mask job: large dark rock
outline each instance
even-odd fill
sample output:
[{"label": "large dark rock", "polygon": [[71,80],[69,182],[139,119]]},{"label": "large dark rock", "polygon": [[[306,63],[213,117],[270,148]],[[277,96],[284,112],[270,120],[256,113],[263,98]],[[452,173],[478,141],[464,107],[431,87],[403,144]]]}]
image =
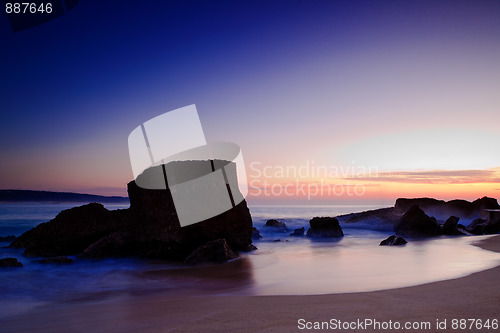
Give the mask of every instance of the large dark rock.
[{"label": "large dark rock", "polygon": [[395,209],[401,212],[405,212],[409,210],[413,206],[419,206],[422,210],[426,210],[433,207],[445,205],[447,203],[443,200],[439,200],[431,198],[398,198],[395,203]]},{"label": "large dark rock", "polygon": [[0,267],[23,267],[23,264],[16,259],[18,258],[14,258],[8,257],[10,258],[6,258],[0,259]]},{"label": "large dark rock", "polygon": [[500,220],[500,209],[487,209],[483,211],[482,218],[484,218],[484,219],[492,222]]},{"label": "large dark rock", "polygon": [[495,234],[500,233],[500,220],[495,220],[497,221],[488,221],[488,222],[484,229],[484,234]]},{"label": "large dark rock", "polygon": [[466,230],[472,234],[477,235],[488,234],[492,234],[499,233],[500,231],[500,219],[493,219],[487,220],[480,218],[471,222],[466,228]]},{"label": "large dark rock", "polygon": [[[53,220],[41,224],[17,238],[10,246],[18,248],[26,248],[24,255],[48,257],[77,254],[88,257],[99,258],[114,256],[138,256],[168,259],[182,261],[197,248],[213,240],[224,239],[233,252],[248,251],[256,248],[252,246],[252,220],[245,200],[226,212],[195,224],[181,227],[176,212],[170,190],[152,190],[139,187],[135,181],[130,181],[127,186],[130,202],[130,208],[116,211],[108,211],[100,204],[91,204],[63,211]],[[236,175],[228,174],[228,178]]]},{"label": "large dark rock", "polygon": [[441,229],[436,220],[432,218],[425,214],[423,210],[418,207],[419,206],[414,205],[408,209],[394,229],[397,235],[408,237],[429,237],[441,235]]},{"label": "large dark rock", "polygon": [[407,244],[407,241],[403,238],[395,235],[391,235],[393,236],[390,236],[386,239],[380,242],[382,243],[378,244],[381,246],[398,246]]},{"label": "large dark rock", "polygon": [[125,222],[119,218],[121,211],[111,212],[104,208],[102,204],[94,203],[65,210],[60,213],[52,220],[48,222],[39,224],[37,227],[26,232],[17,238],[11,243],[11,247],[18,248],[25,248],[24,255],[29,256],[52,257],[62,255],[71,255],[80,253],[93,243],[112,232],[126,226]]},{"label": "large dark rock", "polygon": [[238,257],[231,249],[223,238],[217,240],[213,240],[199,247],[194,251],[183,261],[187,264],[194,265],[206,263],[223,263]]},{"label": "large dark rock", "polygon": [[130,213],[133,221],[137,221],[129,230],[135,244],[134,250],[140,255],[149,257],[166,258],[177,260],[182,260],[200,246],[212,240],[224,239],[234,252],[251,250],[252,237],[252,222],[250,213],[245,200],[231,209],[221,214],[201,222],[184,227],[180,227],[170,191],[164,190],[148,190],[138,187],[133,180],[127,185],[131,204]]},{"label": "large dark rock", "polygon": [[306,237],[331,237],[335,238],[344,236],[343,232],[341,228],[337,219],[332,217],[315,217],[309,221],[310,227],[307,233]]},{"label": "large dark rock", "polygon": [[83,257],[99,259],[99,258],[132,256],[137,254],[137,249],[138,245],[136,240],[128,230],[118,230],[100,239],[86,248],[81,255]]},{"label": "large dark rock", "polygon": [[458,217],[454,216],[450,216],[445,222],[442,226],[442,233],[445,235],[453,235],[457,233],[456,229],[459,219]]},{"label": "large dark rock", "polygon": [[264,226],[265,227],[269,227],[273,229],[274,231],[279,232],[285,233],[289,231],[285,223],[274,219],[270,219],[272,220],[268,220]]},{"label": "large dark rock", "polygon": [[472,207],[476,210],[495,209],[500,209],[500,205],[498,203],[497,199],[486,197],[482,197],[484,198],[477,199],[471,203]]},{"label": "large dark rock", "polygon": [[471,222],[466,228],[467,231],[475,235],[480,235],[484,233],[484,230],[486,225],[488,221],[485,220],[481,218],[478,218]]},{"label": "large dark rock", "polygon": [[305,228],[303,227],[301,228],[294,229],[294,232],[289,236],[304,236],[305,232]]}]

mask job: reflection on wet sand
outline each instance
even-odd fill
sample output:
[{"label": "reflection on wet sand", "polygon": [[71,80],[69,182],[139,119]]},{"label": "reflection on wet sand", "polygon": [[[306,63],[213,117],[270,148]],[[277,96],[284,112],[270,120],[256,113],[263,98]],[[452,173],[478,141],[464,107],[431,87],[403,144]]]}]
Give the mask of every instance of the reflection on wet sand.
[{"label": "reflection on wet sand", "polygon": [[149,270],[141,272],[137,272],[136,276],[150,283],[154,283],[164,289],[173,289],[177,293],[183,291],[187,293],[200,294],[222,294],[236,292],[243,290],[255,285],[255,281],[253,275],[254,268],[251,258],[247,257],[243,257],[232,261],[222,265],[208,265],[192,267],[186,267],[171,269],[165,269]]}]

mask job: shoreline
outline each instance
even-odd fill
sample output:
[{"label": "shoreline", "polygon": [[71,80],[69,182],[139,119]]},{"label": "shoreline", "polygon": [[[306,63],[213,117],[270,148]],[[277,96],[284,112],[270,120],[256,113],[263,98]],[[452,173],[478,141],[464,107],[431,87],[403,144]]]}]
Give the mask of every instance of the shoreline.
[{"label": "shoreline", "polygon": [[[500,276],[500,266],[459,278],[414,286],[370,292],[301,296],[260,296],[166,295],[162,293],[141,295],[127,295],[101,300],[61,303],[52,303],[32,308],[24,313],[0,320],[0,325],[5,332],[35,331],[42,332],[90,331],[97,332],[163,332],[167,331],[194,332],[207,330],[247,332],[273,331],[278,332],[298,331],[298,320],[302,318],[309,322],[322,322],[337,319],[343,322],[362,320],[370,318],[381,322],[396,321],[403,323],[413,321],[430,322],[434,332],[436,320],[447,320],[447,329],[440,329],[439,332],[457,332],[451,328],[451,319],[500,319],[500,286],[497,281]],[[500,235],[495,235],[485,240],[477,241],[473,245],[491,251],[500,252]],[[365,329],[356,331],[369,332],[378,330]]]}]

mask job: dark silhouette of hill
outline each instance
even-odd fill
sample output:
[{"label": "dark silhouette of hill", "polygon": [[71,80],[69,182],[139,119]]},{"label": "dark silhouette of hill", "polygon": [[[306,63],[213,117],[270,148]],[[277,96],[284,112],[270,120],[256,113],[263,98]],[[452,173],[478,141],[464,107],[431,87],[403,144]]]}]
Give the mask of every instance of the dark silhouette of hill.
[{"label": "dark silhouette of hill", "polygon": [[80,202],[119,203],[129,204],[129,197],[111,196],[105,196],[86,194],[66,192],[38,191],[28,190],[0,190],[0,202]]}]

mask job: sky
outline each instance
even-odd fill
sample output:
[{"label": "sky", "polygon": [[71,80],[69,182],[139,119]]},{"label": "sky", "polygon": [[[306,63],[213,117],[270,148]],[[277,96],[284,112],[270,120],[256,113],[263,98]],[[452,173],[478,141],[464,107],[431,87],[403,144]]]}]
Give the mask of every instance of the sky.
[{"label": "sky", "polygon": [[126,184],[133,179],[127,140],[131,131],[150,118],[195,103],[207,141],[229,141],[240,145],[246,167],[250,203],[388,203],[399,197],[429,196],[444,199],[460,198],[472,200],[485,195],[500,198],[500,1],[338,1],[316,0],[282,1],[110,1],[82,0],[70,11],[56,19],[24,31],[12,32],[5,14],[0,15],[1,74],[0,89],[0,189],[25,189],[67,191],[108,195],[126,195]]}]

